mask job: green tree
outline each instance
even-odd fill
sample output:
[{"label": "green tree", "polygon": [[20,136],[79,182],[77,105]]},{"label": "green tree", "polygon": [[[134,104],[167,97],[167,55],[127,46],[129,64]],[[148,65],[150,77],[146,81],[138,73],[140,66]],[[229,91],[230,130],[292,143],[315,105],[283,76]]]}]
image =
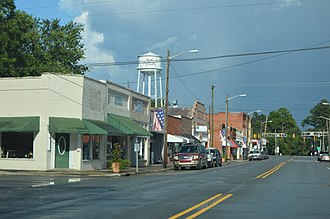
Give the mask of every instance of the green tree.
[{"label": "green tree", "polygon": [[326,121],[324,118],[320,118],[323,117],[330,118],[330,107],[329,105],[325,105],[324,103],[328,104],[328,100],[324,99],[322,99],[319,103],[310,110],[310,114],[312,114],[308,116],[301,122],[302,127],[310,127],[309,130],[314,130],[319,131],[326,130]]},{"label": "green tree", "polygon": [[1,77],[20,76],[31,75],[33,71],[33,65],[36,61],[33,54],[37,52],[35,50],[38,45],[38,34],[37,23],[35,19],[23,12],[15,10],[15,5],[9,0],[5,0],[7,1],[1,2],[0,15],[0,30],[1,28],[0,37],[0,59]]},{"label": "green tree", "polygon": [[83,27],[79,24],[71,22],[64,25],[60,25],[60,19],[51,20],[35,18],[22,11],[17,10],[13,0],[2,0],[0,4],[0,77],[16,77],[34,75],[39,75],[43,72],[47,71],[56,72],[81,74],[88,70],[86,66],[78,63],[84,56],[83,44],[81,43]]},{"label": "green tree", "polygon": [[251,120],[251,126],[252,130],[251,130],[253,135],[260,135],[260,129],[262,122],[266,121],[266,117],[268,117],[264,114],[259,114],[255,112],[256,113],[253,113]]},{"label": "green tree", "polygon": [[[273,133],[284,133],[288,136],[285,138],[276,138],[277,143],[276,146],[280,147],[280,152],[284,155],[303,155],[307,154],[308,150],[304,145],[302,140],[300,136],[300,130],[295,120],[289,110],[285,108],[280,108],[276,111],[270,112],[269,117],[269,121],[273,121],[270,123],[268,123],[268,130]],[[272,153],[274,153],[275,145],[275,138],[269,138],[269,144],[267,145],[268,149]]]}]

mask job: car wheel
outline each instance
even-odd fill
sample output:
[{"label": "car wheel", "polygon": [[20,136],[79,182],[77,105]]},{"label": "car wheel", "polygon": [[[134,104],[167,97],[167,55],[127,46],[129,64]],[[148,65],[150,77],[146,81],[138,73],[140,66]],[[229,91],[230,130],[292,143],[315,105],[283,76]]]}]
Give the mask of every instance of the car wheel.
[{"label": "car wheel", "polygon": [[174,165],[174,169],[175,171],[179,169],[180,168]]},{"label": "car wheel", "polygon": [[200,159],[197,167],[198,170],[201,170],[202,168],[202,161]]}]

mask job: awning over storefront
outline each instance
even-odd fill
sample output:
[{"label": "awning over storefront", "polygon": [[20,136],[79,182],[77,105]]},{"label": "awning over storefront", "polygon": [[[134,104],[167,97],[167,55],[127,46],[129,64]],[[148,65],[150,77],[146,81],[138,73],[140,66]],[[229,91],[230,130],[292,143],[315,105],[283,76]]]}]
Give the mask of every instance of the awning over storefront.
[{"label": "awning over storefront", "polygon": [[91,120],[87,120],[90,122],[94,124],[107,131],[108,135],[113,136],[118,136],[125,135],[125,133],[111,125],[105,122],[101,121]]},{"label": "awning over storefront", "polygon": [[239,146],[236,142],[230,139],[229,142],[230,142],[230,146],[234,148],[238,148]]},{"label": "awning over storefront", "polygon": [[37,116],[33,117],[0,117],[0,132],[38,132],[39,130],[39,124],[40,118]]},{"label": "awning over storefront", "polygon": [[187,140],[182,137],[176,135],[168,134],[167,137],[167,142],[170,143],[187,143]]},{"label": "awning over storefront", "polygon": [[105,122],[101,121],[85,119],[73,118],[54,117],[50,117],[49,120],[49,132],[52,133],[67,133],[90,134],[94,134],[107,135],[116,136],[125,135],[126,133]]},{"label": "awning over storefront", "polygon": [[88,130],[88,134],[94,135],[98,134],[103,135],[107,135],[108,131],[104,129],[95,124],[88,120],[84,119],[82,121],[84,125]]},{"label": "awning over storefront", "polygon": [[52,133],[77,133],[81,134],[88,133],[88,129],[85,127],[81,119],[76,118],[72,118],[54,117],[50,117],[49,120],[49,132]]},{"label": "awning over storefront", "polygon": [[147,136],[152,136],[152,134],[148,131],[139,125],[131,119],[127,117],[112,114],[108,114],[107,122],[112,126],[118,129],[124,133],[128,135]]}]

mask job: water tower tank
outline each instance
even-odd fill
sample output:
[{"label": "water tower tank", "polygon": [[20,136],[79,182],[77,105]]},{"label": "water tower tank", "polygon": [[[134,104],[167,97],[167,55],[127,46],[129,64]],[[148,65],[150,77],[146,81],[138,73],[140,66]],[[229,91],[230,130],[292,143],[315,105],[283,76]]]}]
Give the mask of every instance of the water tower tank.
[{"label": "water tower tank", "polygon": [[160,71],[162,70],[161,65],[161,56],[155,54],[151,52],[150,52],[139,56],[138,55],[139,63],[139,64],[137,68],[141,73],[149,75],[150,74],[152,74],[153,75],[155,71]]},{"label": "water tower tank", "polygon": [[[139,63],[137,68],[138,72],[137,92],[144,94],[145,94],[145,90],[146,88],[148,92],[147,95],[152,98],[152,96],[155,100],[155,106],[157,107],[159,96],[162,100],[162,90],[161,71],[162,70],[161,65],[161,61],[162,57],[151,52],[149,52],[138,57]],[[161,102],[160,100],[161,104],[162,106],[162,101]]]}]

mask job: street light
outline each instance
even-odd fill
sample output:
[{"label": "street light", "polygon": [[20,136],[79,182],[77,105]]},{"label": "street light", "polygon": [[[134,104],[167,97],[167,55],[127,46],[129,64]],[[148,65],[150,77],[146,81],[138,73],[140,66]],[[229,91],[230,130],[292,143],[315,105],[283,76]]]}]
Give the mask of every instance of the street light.
[{"label": "street light", "polygon": [[[330,118],[324,117],[325,116],[320,116],[318,117],[326,120],[327,131],[328,133],[327,132],[328,138],[328,151],[330,154]],[[330,104],[326,104],[322,103],[325,105],[329,105]]]},{"label": "street light", "polygon": [[214,135],[214,89],[215,85],[212,84],[211,86],[212,96],[212,104],[211,119],[211,125],[210,129],[211,131],[210,142],[208,146],[209,147],[213,147]]},{"label": "street light", "polygon": [[[228,97],[228,94],[226,97],[226,128],[225,126],[226,132],[226,142],[225,142],[226,144],[224,150],[225,148],[224,153],[227,157],[227,153],[228,139],[228,104],[229,100],[239,97],[244,97],[248,96],[244,93],[242,94],[236,95],[232,97]],[[230,159],[230,156],[229,157]]]},{"label": "street light", "polygon": [[165,168],[167,167],[168,157],[167,135],[168,127],[168,101],[169,83],[169,74],[170,60],[186,53],[198,53],[198,50],[196,49],[191,49],[172,56],[170,56],[170,52],[171,51],[167,50],[166,67],[166,76],[165,95],[165,101],[164,120],[164,158],[163,167]]},{"label": "street light", "polygon": [[266,134],[267,124],[268,123],[272,123],[273,121],[272,120],[268,121],[268,117],[266,117],[266,121],[262,122],[261,121],[260,128],[260,152],[262,149],[262,125],[265,124],[265,131],[264,131]]}]

